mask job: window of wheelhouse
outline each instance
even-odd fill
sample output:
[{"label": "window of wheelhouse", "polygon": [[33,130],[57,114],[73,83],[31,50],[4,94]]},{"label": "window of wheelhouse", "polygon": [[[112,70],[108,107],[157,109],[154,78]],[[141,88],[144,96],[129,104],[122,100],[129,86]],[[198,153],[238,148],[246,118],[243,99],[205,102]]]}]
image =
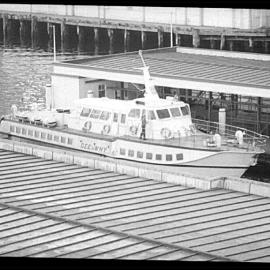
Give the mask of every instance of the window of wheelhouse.
[{"label": "window of wheelhouse", "polygon": [[88,117],[91,111],[91,109],[89,108],[83,108],[81,112],[80,116],[87,117]]},{"label": "window of wheelhouse", "polygon": [[188,115],[190,114],[189,107],[188,105],[183,106],[185,107],[180,107],[180,108],[182,112],[183,116]]},{"label": "window of wheelhouse", "polygon": [[170,115],[168,109],[159,109],[161,110],[156,110],[157,114],[159,119],[163,119],[170,118]]},{"label": "window of wheelhouse", "polygon": [[156,116],[154,111],[153,110],[149,110],[148,113],[148,120],[156,120]]},{"label": "window of wheelhouse", "polygon": [[126,118],[126,114],[121,114],[121,123],[124,124],[125,124]]},{"label": "window of wheelhouse", "polygon": [[135,118],[140,118],[140,109],[131,109],[128,115],[128,117]]},{"label": "window of wheelhouse", "polygon": [[176,108],[170,108],[171,115],[174,117],[180,117],[181,115],[181,113],[178,107],[174,107]]},{"label": "window of wheelhouse", "polygon": [[101,111],[96,109],[94,109],[91,111],[90,118],[97,119],[98,119],[101,113]]},{"label": "window of wheelhouse", "polygon": [[118,113],[114,113],[113,116],[113,122],[118,122]]},{"label": "window of wheelhouse", "polygon": [[100,119],[103,120],[108,120],[110,117],[111,113],[106,111],[102,111],[101,116],[100,114]]}]

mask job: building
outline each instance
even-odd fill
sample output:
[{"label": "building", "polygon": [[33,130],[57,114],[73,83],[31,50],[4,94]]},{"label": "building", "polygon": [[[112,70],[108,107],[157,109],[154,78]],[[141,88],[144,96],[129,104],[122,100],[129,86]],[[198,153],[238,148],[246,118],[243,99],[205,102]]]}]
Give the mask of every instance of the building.
[{"label": "building", "polygon": [[[219,108],[226,108],[227,124],[241,126],[269,135],[270,131],[269,117],[270,113],[270,55],[254,53],[245,53],[193,48],[173,47],[159,49],[147,50],[143,51],[145,62],[150,68],[151,75],[157,87],[159,95],[163,98],[177,94],[180,99],[190,103],[193,117],[214,121],[218,121]],[[62,108],[71,107],[76,99],[87,97],[89,90],[96,97],[106,96],[110,98],[125,99],[132,99],[144,94],[140,91],[144,89],[142,71],[136,68],[143,67],[137,51],[119,54],[93,57],[56,63],[54,65],[52,76],[52,93],[54,102],[53,107]]]}]

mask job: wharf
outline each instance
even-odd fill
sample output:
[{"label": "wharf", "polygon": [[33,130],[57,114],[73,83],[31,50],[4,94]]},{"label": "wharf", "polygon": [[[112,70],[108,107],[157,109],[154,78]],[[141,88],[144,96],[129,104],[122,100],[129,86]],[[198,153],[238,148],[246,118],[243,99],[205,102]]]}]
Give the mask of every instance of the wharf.
[{"label": "wharf", "polygon": [[79,258],[173,260],[270,262],[270,233],[269,229],[270,219],[270,198],[222,188],[207,190],[133,176],[51,160],[47,160],[30,155],[2,149],[0,153],[0,225],[0,256],[13,256]]}]

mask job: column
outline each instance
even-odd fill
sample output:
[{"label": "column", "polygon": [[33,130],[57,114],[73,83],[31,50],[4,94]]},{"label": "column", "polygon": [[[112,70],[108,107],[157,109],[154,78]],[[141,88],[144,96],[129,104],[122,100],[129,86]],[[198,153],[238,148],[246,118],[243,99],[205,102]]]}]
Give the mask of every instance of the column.
[{"label": "column", "polygon": [[260,133],[260,129],[261,115],[261,109],[262,99],[263,98],[259,97],[257,99],[257,120],[256,122],[257,132]]},{"label": "column", "polygon": [[157,33],[158,35],[158,48],[160,48],[164,47],[164,34],[163,36],[164,32],[163,31],[159,29]]},{"label": "column", "polygon": [[142,43],[141,47],[143,51],[145,49],[146,35],[145,31],[141,31],[141,41],[142,42],[141,45]]},{"label": "column", "polygon": [[113,29],[108,29],[107,32],[108,30],[109,44],[109,54],[113,54],[114,50],[113,45],[113,39],[114,33]]},{"label": "column", "polygon": [[200,45],[200,41],[199,30],[197,29],[193,29],[192,34],[193,40],[192,45],[193,43],[193,47],[198,48]]},{"label": "column", "polygon": [[130,51],[130,31],[126,29],[124,31],[124,52],[126,52]]},{"label": "column", "polygon": [[98,55],[99,51],[99,33],[98,28],[94,28],[94,45],[95,47],[94,52],[95,50],[94,54],[97,55]]}]

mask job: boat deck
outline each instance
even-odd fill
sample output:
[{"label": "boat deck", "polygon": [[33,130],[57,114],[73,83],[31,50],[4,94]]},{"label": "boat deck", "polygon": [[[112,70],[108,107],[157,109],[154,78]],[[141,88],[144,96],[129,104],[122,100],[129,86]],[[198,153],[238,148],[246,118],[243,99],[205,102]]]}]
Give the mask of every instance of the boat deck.
[{"label": "boat deck", "polygon": [[15,256],[73,258],[92,258],[115,259],[210,261],[225,261],[232,260],[250,262],[270,262],[270,230],[270,198],[268,198],[225,189],[203,190],[121,174],[43,159],[28,155],[4,150],[0,150],[0,225],[0,256]]}]

